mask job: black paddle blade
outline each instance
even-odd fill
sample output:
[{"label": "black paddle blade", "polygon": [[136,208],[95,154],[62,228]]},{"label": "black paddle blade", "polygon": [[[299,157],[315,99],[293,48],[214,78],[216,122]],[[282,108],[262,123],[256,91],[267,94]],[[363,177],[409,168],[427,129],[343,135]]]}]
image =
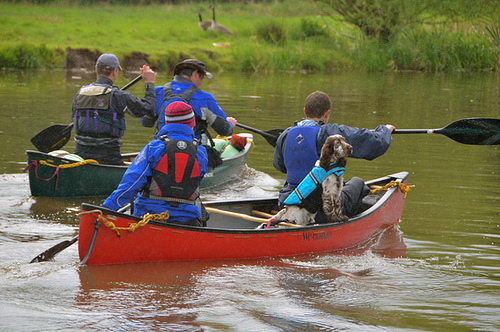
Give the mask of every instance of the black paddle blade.
[{"label": "black paddle blade", "polygon": [[73,238],[72,239],[61,242],[52,247],[40,254],[30,261],[30,263],[32,263],[46,261],[53,259],[54,256],[65,249],[73,244],[78,240],[78,236],[77,236]]},{"label": "black paddle blade", "polygon": [[270,134],[269,136],[267,135],[263,136],[266,140],[271,146],[276,147],[278,137],[279,137],[284,130],[282,129],[271,129],[273,130],[264,131],[268,134]]},{"label": "black paddle blade", "polygon": [[490,118],[469,118],[467,119],[458,120],[441,129],[435,130],[435,133],[442,134],[460,143],[476,145],[500,145],[500,119]]},{"label": "black paddle blade", "polygon": [[56,150],[61,149],[69,140],[71,136],[71,131],[74,124],[66,125],[57,124],[50,126],[31,138],[31,141],[36,148],[40,151],[46,153]]},{"label": "black paddle blade", "polygon": [[274,147],[276,146],[276,143],[279,136],[283,130],[284,129],[274,129],[266,131],[264,131],[242,124],[238,122],[236,125],[237,126],[253,132],[257,133],[264,137],[268,143]]}]

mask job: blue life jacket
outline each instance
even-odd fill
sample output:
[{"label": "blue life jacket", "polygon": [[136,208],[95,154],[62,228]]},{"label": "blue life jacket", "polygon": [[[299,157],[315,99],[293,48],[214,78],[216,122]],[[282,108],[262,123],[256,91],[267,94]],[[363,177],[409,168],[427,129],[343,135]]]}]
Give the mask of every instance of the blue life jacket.
[{"label": "blue life jacket", "polygon": [[163,86],[163,103],[159,111],[158,116],[158,129],[161,129],[165,124],[165,110],[167,106],[173,102],[178,101],[184,102],[188,104],[192,96],[195,92],[199,90],[198,86],[193,85],[191,86],[183,92],[179,94],[174,93],[171,87],[171,81]]},{"label": "blue life jacket", "polygon": [[319,157],[316,146],[317,136],[320,126],[306,126],[304,127],[295,127],[289,130],[288,135],[286,139],[284,151],[284,162],[287,170],[286,179],[287,183],[292,186],[296,187],[310,171]]},{"label": "blue life jacket", "polygon": [[114,110],[112,103],[112,97],[117,88],[104,84],[92,84],[81,87],[77,95],[75,109],[72,115],[76,135],[95,137],[98,138],[118,138],[122,137],[126,129],[125,114],[122,112],[119,113]]},{"label": "blue life jacket", "polygon": [[[284,202],[285,205],[299,205],[303,204],[310,195],[318,188],[322,193],[322,189],[321,185],[325,178],[334,173],[337,177],[342,175],[345,171],[345,168],[341,166],[337,163],[332,163],[327,170],[321,167],[317,166],[312,169],[309,173],[286,199]],[[319,202],[311,202],[310,206],[312,204],[318,207],[311,208],[313,211],[308,210],[313,213],[319,211],[316,208],[321,206],[321,199],[314,199]]]}]

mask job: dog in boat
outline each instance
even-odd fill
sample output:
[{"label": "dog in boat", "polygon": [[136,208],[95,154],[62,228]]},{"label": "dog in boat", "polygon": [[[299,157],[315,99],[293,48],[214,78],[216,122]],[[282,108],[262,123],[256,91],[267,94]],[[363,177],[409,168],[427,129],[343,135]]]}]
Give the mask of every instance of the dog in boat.
[{"label": "dog in boat", "polygon": [[273,217],[275,221],[292,221],[300,225],[306,225],[315,222],[314,218],[317,212],[322,208],[328,222],[330,223],[347,221],[348,217],[342,214],[341,207],[341,193],[343,186],[343,175],[347,161],[347,157],[352,154],[352,146],[345,142],[345,138],[340,135],[333,135],[328,137],[322,148],[320,157],[313,169],[285,201],[285,207],[281,210]]}]

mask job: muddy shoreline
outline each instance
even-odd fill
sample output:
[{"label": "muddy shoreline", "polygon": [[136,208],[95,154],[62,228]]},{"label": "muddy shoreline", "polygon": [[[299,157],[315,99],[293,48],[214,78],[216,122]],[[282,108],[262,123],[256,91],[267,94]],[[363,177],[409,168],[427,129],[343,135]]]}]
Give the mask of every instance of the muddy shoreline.
[{"label": "muddy shoreline", "polygon": [[[66,50],[66,57],[64,63],[64,69],[81,69],[93,71],[97,58],[103,53],[98,51],[93,51],[87,48],[73,49],[68,47]],[[148,54],[135,51],[118,60],[120,60],[121,67],[126,71],[135,71],[140,69],[145,63],[153,67],[157,67],[160,65],[150,63]]]}]

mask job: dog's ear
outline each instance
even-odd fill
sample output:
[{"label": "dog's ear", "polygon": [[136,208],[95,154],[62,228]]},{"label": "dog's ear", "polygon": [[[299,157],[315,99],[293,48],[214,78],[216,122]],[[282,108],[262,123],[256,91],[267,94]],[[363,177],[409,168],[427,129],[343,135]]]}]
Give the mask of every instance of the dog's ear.
[{"label": "dog's ear", "polygon": [[347,157],[351,155],[352,153],[352,146],[346,142],[345,141],[344,137],[340,137],[342,138],[338,141],[338,152],[339,150],[338,159],[338,163],[344,167],[346,166],[347,162]]},{"label": "dog's ear", "polygon": [[320,167],[325,168],[323,169],[328,169],[329,166],[331,162],[331,160],[335,153],[335,143],[336,139],[334,137],[330,136],[329,136],[325,142],[325,143],[322,148],[320,157],[319,161]]}]

